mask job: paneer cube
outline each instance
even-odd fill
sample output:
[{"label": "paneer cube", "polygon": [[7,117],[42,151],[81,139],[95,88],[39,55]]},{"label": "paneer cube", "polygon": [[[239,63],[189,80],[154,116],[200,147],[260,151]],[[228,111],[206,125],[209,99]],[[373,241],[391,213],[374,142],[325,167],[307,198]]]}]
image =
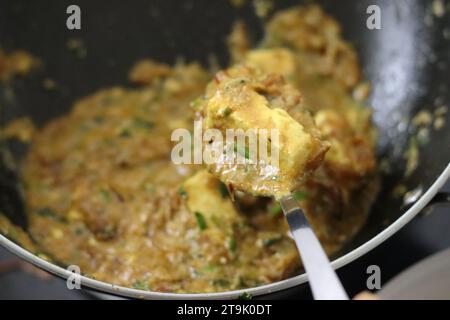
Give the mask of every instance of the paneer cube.
[{"label": "paneer cube", "polygon": [[[307,174],[318,166],[328,148],[328,144],[321,140],[319,131],[315,128],[313,120],[306,110],[302,108],[300,93],[290,85],[286,83],[282,76],[274,74],[268,74],[260,70],[244,66],[237,66],[218,73],[215,79],[208,87],[199,115],[204,117],[203,129],[218,129],[224,136],[224,150],[228,150],[234,146],[236,157],[232,159],[228,157],[219,157],[216,162],[208,165],[208,169],[222,181],[233,188],[256,195],[265,196],[272,196],[278,199],[287,195],[299,185]],[[228,139],[231,128],[236,136],[244,134],[246,139],[245,150],[240,152],[239,147],[234,139]],[[256,154],[251,147],[249,129],[257,133]],[[260,145],[260,141],[266,137],[258,135],[261,129],[265,130],[269,139],[267,144]],[[270,149],[269,156],[261,159],[262,145]],[[244,164],[237,161],[238,153],[243,154],[247,158]],[[204,146],[214,145],[217,141],[206,141]],[[293,115],[287,112],[293,110]]]}]

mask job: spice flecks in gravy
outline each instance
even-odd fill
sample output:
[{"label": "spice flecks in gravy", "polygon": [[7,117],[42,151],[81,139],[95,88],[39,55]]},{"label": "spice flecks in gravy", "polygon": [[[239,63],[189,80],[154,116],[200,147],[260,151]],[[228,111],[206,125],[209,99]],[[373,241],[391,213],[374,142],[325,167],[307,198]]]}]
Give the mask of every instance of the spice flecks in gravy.
[{"label": "spice flecks in gravy", "polygon": [[[190,104],[202,95],[212,75],[195,63],[170,66],[148,60],[137,65],[131,72],[130,78],[141,85],[138,89],[113,88],[100,91],[77,102],[69,114],[51,121],[33,136],[30,150],[23,164],[22,176],[26,187],[26,199],[30,222],[29,232],[35,248],[60,265],[78,265],[84,274],[99,280],[140,289],[167,292],[213,292],[251,287],[280,280],[299,272],[301,267],[298,254],[278,205],[268,198],[256,197],[236,192],[232,202],[225,186],[203,168],[196,166],[176,166],[170,162],[171,132],[178,127],[191,129],[194,117]],[[260,47],[252,50],[246,45],[245,28],[237,26],[229,43],[235,62],[270,73],[281,73],[287,83],[301,92],[304,105],[330,147],[318,169],[304,181],[295,193],[328,253],[335,252],[358,231],[364,222],[377,190],[374,148],[375,136],[370,117],[370,110],[352,98],[353,91],[360,83],[360,69],[355,51],[341,37],[339,25],[316,6],[304,6],[279,12],[268,22],[265,39]],[[0,219],[1,230],[11,230],[8,221]]]}]

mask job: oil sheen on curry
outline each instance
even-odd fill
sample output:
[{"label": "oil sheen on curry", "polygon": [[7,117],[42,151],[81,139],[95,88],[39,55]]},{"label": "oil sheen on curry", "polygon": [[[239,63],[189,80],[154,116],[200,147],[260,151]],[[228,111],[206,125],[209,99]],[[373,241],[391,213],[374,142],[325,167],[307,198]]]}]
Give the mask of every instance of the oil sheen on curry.
[{"label": "oil sheen on curry", "polygon": [[[139,86],[132,89],[118,87],[102,90],[76,102],[70,113],[48,123],[32,135],[29,151],[21,167],[29,220],[28,238],[18,231],[14,232],[8,221],[0,215],[0,231],[50,260],[63,266],[76,264],[86,276],[111,283],[150,291],[203,293],[248,288],[285,279],[301,272],[300,258],[278,204],[274,199],[292,192],[306,213],[318,237],[329,254],[333,254],[361,228],[377,192],[376,161],[374,150],[376,139],[369,108],[363,106],[368,86],[361,81],[360,70],[355,50],[341,38],[339,25],[316,6],[304,6],[278,12],[267,22],[265,37],[258,47],[251,48],[243,22],[236,23],[228,39],[231,61],[227,69],[214,74],[196,63],[181,63],[171,66],[150,60],[141,61],[130,71],[130,80]],[[171,132],[179,127],[193,130],[194,118],[204,117],[204,127],[229,128],[271,127],[280,129],[280,174],[263,175],[257,170],[244,170],[240,167],[176,165],[171,161]]]}]

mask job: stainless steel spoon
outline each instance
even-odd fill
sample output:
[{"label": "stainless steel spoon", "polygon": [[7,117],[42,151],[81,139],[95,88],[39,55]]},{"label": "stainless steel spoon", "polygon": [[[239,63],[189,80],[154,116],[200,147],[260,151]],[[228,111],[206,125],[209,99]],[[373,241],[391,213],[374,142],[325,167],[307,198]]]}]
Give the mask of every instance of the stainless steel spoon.
[{"label": "stainless steel spoon", "polygon": [[305,269],[307,273],[310,285],[314,299],[319,300],[348,300],[348,296],[345,291],[340,281],[332,267],[321,245],[308,222],[303,211],[299,207],[297,202],[291,195],[280,200],[281,207],[286,218],[298,249]]}]

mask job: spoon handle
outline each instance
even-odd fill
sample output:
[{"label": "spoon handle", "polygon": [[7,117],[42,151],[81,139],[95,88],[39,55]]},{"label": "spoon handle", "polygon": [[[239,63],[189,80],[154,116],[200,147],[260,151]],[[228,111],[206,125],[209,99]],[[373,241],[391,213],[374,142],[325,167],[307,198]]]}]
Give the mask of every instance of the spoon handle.
[{"label": "spoon handle", "polygon": [[283,211],[288,223],[301,257],[305,269],[308,276],[310,285],[314,299],[319,300],[348,300],[348,296],[345,291],[340,281],[332,267],[320,243],[315,235],[304,214],[298,205],[297,201],[293,197],[289,196],[281,199],[280,203]]}]

